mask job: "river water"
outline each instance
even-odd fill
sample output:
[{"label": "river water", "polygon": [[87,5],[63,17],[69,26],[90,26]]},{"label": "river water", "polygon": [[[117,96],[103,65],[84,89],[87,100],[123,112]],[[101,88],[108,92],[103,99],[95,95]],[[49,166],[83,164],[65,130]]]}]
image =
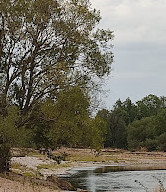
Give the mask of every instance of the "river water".
[{"label": "river water", "polygon": [[113,192],[145,192],[150,191],[158,186],[159,186],[159,182],[160,180],[166,189],[166,170],[158,170],[136,171],[126,171],[128,170],[122,171],[117,167],[103,166],[101,167],[97,167],[79,168],[73,169],[70,171],[68,176],[66,176],[67,180],[68,180],[77,188],[87,189],[90,192],[102,192],[106,191]]}]

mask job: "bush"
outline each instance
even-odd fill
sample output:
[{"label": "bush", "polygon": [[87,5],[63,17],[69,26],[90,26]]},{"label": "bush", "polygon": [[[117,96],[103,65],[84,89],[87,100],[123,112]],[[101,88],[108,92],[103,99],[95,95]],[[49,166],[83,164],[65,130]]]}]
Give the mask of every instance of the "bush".
[{"label": "bush", "polygon": [[157,138],[158,140],[159,146],[159,150],[166,152],[166,132],[162,134]]},{"label": "bush", "polygon": [[9,142],[10,143],[5,134],[1,133],[0,136],[0,172],[9,171],[10,157],[11,157],[10,152],[10,146]]},{"label": "bush", "polygon": [[18,133],[15,126],[15,123],[18,119],[18,111],[16,106],[9,106],[8,109],[8,115],[4,117],[2,116],[0,116],[0,172],[8,171],[9,169],[10,159],[11,157],[10,152],[10,148],[14,146],[14,143],[16,143],[18,139]]},{"label": "bush", "polygon": [[145,147],[146,147],[148,151],[152,151],[156,150],[158,145],[158,141],[154,139],[146,139],[145,143]]}]

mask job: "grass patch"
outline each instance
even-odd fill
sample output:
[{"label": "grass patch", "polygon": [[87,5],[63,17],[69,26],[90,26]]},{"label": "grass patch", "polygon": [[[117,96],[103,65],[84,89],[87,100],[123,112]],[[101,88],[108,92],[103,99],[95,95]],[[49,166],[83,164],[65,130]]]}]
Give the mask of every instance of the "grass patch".
[{"label": "grass patch", "polygon": [[12,169],[22,169],[24,166],[25,168],[27,167],[22,165],[18,163],[12,163],[11,166]]},{"label": "grass patch", "polygon": [[39,157],[43,157],[47,156],[36,152],[32,152],[28,154],[28,156]]},{"label": "grass patch", "polygon": [[104,162],[108,163],[108,162],[112,161],[116,163],[120,163],[118,162],[122,160],[123,161],[125,160],[123,159],[119,159],[119,158],[115,156],[112,156],[108,155],[110,156],[102,155],[96,156],[92,154],[83,154],[73,153],[75,154],[71,154],[67,156],[66,160],[71,161],[78,161],[93,162]]},{"label": "grass patch", "polygon": [[22,165],[18,163],[13,163],[11,164],[12,172],[23,175],[24,176],[26,176],[36,178],[41,178],[41,176],[39,172],[30,168],[29,168],[24,165]]},{"label": "grass patch", "polygon": [[23,172],[22,175],[28,177],[36,178],[36,174],[32,172]]}]

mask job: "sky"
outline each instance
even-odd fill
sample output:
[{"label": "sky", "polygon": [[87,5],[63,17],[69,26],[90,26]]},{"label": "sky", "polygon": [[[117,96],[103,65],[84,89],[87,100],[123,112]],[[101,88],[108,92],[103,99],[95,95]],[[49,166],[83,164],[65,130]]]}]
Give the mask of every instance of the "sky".
[{"label": "sky", "polygon": [[128,97],[134,102],[140,100],[147,95],[152,94],[159,96],[166,96],[166,0],[90,0],[93,8],[95,8],[100,11],[102,18],[99,27],[101,28],[113,30],[115,36],[113,42],[112,40],[113,47],[112,51],[114,55],[114,61],[112,65],[112,71],[110,75],[107,79],[103,88],[105,91],[103,95],[101,95],[103,108],[112,109],[113,104],[120,98],[123,102]]}]

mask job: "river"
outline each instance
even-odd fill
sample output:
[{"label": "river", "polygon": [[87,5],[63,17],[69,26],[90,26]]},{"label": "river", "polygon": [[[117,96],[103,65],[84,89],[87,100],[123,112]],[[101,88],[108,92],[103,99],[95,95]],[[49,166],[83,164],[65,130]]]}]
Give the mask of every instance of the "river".
[{"label": "river", "polygon": [[69,175],[66,176],[67,181],[68,180],[77,188],[87,189],[90,192],[102,192],[106,191],[113,192],[145,192],[150,191],[155,188],[159,185],[160,180],[166,189],[166,170],[150,170],[142,171],[144,170],[139,171],[127,169],[124,172],[123,167],[115,166],[103,166],[101,167],[76,168],[69,171]]}]

